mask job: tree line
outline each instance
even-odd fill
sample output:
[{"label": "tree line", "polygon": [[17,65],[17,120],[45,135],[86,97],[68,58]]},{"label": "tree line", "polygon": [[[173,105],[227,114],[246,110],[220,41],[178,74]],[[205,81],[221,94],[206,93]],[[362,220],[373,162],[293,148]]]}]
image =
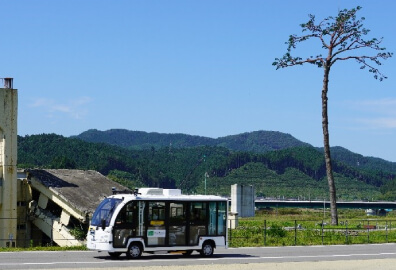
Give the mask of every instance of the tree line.
[{"label": "tree line", "polygon": [[[43,134],[22,137],[18,136],[18,168],[86,169],[95,170],[122,184],[131,188],[144,186],[170,188],[180,188],[187,193],[203,192],[203,177],[205,173],[211,181],[209,185],[214,193],[219,191],[214,188],[220,187],[222,183],[235,184],[230,181],[246,185],[246,179],[255,179],[248,183],[260,187],[266,182],[266,174],[271,172],[272,178],[271,186],[262,187],[267,191],[280,185],[293,187],[295,179],[302,179],[301,183],[305,181],[315,190],[315,184],[326,178],[326,169],[323,155],[314,147],[297,147],[261,153],[233,151],[223,147],[213,146],[204,146],[181,148],[164,147],[160,148],[151,147],[143,150],[126,149],[121,147],[102,143],[94,143],[86,142],[76,138],[69,138],[54,134]],[[385,170],[358,169],[340,162],[334,161],[334,171],[341,179],[352,179],[358,188],[360,182],[378,192],[382,186],[389,185],[392,179],[392,173]],[[228,189],[222,189],[225,196]],[[266,191],[258,191],[265,195]],[[241,177],[235,177],[238,173]],[[389,198],[389,190],[386,191]],[[287,192],[292,196],[293,192]],[[257,166],[251,164],[261,164]],[[385,189],[382,194],[386,194]]]}]

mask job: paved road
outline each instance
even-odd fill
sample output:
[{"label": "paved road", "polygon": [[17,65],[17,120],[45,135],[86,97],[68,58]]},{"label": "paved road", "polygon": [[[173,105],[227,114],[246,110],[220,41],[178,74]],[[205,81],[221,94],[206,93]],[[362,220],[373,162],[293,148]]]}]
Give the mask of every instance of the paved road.
[{"label": "paved road", "polygon": [[275,247],[224,249],[218,249],[212,258],[202,258],[196,253],[189,257],[176,254],[145,255],[139,260],[127,260],[124,255],[117,260],[113,260],[105,253],[88,251],[82,252],[77,251],[59,252],[0,252],[0,270],[15,269],[70,269],[101,270],[114,269],[175,270],[185,269],[190,270],[223,270],[238,269],[242,270],[275,269],[279,270],[288,269],[335,269],[340,270],[349,269],[396,269],[396,244],[382,244],[378,245],[321,246],[293,247]]}]

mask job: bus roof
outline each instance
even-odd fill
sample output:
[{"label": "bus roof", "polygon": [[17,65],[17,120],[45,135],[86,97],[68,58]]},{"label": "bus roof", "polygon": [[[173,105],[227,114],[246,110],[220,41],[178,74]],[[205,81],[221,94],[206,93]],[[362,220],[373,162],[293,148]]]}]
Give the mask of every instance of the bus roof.
[{"label": "bus roof", "polygon": [[225,201],[228,199],[220,196],[210,195],[182,195],[180,189],[173,189],[151,188],[139,188],[133,192],[124,193],[119,191],[115,191],[113,195],[109,197],[116,198],[122,198],[130,200],[167,200],[188,201]]}]

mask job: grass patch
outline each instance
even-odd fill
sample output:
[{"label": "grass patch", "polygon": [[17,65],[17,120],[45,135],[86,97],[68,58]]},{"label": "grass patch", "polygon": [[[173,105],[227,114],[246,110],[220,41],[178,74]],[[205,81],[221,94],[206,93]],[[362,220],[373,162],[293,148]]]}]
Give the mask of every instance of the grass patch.
[{"label": "grass patch", "polygon": [[372,217],[368,218],[364,210],[339,210],[339,226],[330,226],[330,214],[326,210],[304,209],[289,209],[271,209],[261,210],[257,212],[255,217],[251,218],[240,218],[238,227],[229,231],[229,247],[276,246],[313,245],[350,244],[385,243],[396,242],[396,218],[394,212],[390,212],[387,217]]},{"label": "grass patch", "polygon": [[69,247],[49,246],[43,246],[41,247],[37,247],[21,248],[15,247],[17,248],[1,248],[0,246],[0,252],[7,252],[26,251],[82,251],[89,250],[85,247],[87,246],[73,246]]}]

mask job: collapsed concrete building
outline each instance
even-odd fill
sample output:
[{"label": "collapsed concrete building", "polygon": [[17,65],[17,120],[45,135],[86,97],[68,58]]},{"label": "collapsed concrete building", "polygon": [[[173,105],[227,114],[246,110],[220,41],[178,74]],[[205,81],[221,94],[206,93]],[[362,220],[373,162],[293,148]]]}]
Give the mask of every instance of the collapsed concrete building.
[{"label": "collapsed concrete building", "polygon": [[98,172],[89,170],[51,169],[31,169],[18,172],[18,219],[17,246],[39,246],[48,244],[52,245],[67,246],[83,245],[90,217],[97,206],[104,198],[112,193],[112,189],[123,190],[124,187],[110,180]]},{"label": "collapsed concrete building", "polygon": [[36,169],[17,171],[17,126],[18,92],[13,87],[13,78],[2,78],[5,87],[0,89],[0,247],[25,247],[50,244],[55,244],[61,246],[69,246],[82,245],[85,238],[85,230],[89,223],[89,218],[102,199],[112,193],[112,187],[123,191],[124,187],[110,180],[96,171],[70,170],[50,170]]}]

